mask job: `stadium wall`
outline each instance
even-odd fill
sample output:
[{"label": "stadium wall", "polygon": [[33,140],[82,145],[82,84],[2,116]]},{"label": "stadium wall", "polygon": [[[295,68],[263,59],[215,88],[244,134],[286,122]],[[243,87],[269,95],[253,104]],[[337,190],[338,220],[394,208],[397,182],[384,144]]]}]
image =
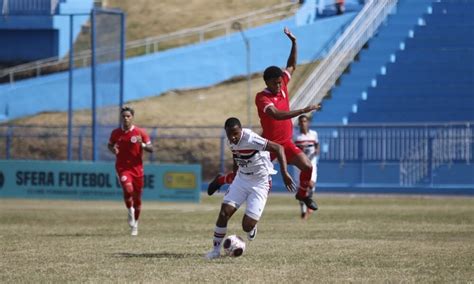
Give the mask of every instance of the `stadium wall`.
[{"label": "stadium wall", "polygon": [[[246,73],[246,49],[240,33],[237,32],[229,36],[215,39],[202,43],[173,49],[149,55],[137,57],[126,60],[125,65],[125,101],[140,99],[147,97],[159,95],[164,92],[175,89],[206,87]],[[246,36],[250,39],[251,53],[251,72],[260,72],[270,65],[284,66],[289,53],[290,43],[282,32],[284,26],[289,26],[298,38],[299,48],[299,63],[307,63],[318,59],[326,48],[328,43],[352,20],[356,13],[352,12],[341,16],[322,19],[310,24],[302,26],[297,26],[294,18],[280,21],[245,31]],[[67,111],[67,72],[56,74],[25,80],[11,84],[0,85],[0,119],[7,120],[35,114],[46,111]],[[91,99],[90,68],[74,70],[74,97],[73,106],[74,110],[83,109],[89,109],[91,105]]]},{"label": "stadium wall", "polygon": [[[64,57],[69,51],[69,35],[70,29],[69,14],[88,14],[93,6],[93,0],[68,0],[60,3],[56,14],[52,15],[47,14],[43,15],[33,14],[34,15],[23,14],[19,11],[15,11],[14,15],[3,15],[0,19],[0,58],[0,62],[7,62],[5,63],[30,61],[52,57]],[[81,28],[88,20],[90,16],[75,16],[74,28],[74,37],[77,37],[81,30]]]},{"label": "stadium wall", "polygon": [[[362,161],[352,162],[348,161],[344,162],[325,161],[321,161],[318,166],[318,176],[316,192],[364,193],[429,194],[454,195],[474,195],[474,164],[458,163],[444,166],[434,171],[431,180],[409,186],[403,186],[400,182],[400,163],[396,162],[366,162]],[[272,184],[272,192],[286,192],[280,173],[274,177]]]}]

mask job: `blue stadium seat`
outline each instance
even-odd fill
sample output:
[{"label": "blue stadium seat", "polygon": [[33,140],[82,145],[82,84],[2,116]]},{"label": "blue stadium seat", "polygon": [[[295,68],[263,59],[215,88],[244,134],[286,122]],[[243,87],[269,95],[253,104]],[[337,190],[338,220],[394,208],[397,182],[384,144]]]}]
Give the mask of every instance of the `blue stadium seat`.
[{"label": "blue stadium seat", "polygon": [[474,2],[455,0],[448,3],[444,2],[420,1],[408,1],[401,1],[395,14],[391,15],[375,36],[368,43],[368,48],[361,51],[357,61],[350,66],[349,71],[340,78],[340,85],[333,89],[331,99],[325,102],[325,111],[319,114],[316,121],[338,122],[347,117],[350,123],[385,122],[430,122],[453,121],[474,121],[474,23],[471,19],[474,12]]}]

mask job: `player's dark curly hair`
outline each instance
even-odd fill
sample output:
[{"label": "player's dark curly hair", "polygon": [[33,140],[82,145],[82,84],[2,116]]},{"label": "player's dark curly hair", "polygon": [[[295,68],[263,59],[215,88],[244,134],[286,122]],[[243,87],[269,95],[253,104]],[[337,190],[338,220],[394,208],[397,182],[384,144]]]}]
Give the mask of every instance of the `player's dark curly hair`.
[{"label": "player's dark curly hair", "polygon": [[225,129],[230,128],[232,128],[236,126],[236,125],[240,128],[242,127],[241,124],[240,120],[238,118],[232,117],[230,118],[228,118],[225,123],[224,127]]},{"label": "player's dark curly hair", "polygon": [[283,75],[283,71],[279,67],[275,66],[271,66],[267,68],[266,68],[264,72],[263,77],[264,81],[269,81],[267,80],[278,78],[282,76]]},{"label": "player's dark curly hair", "polygon": [[123,112],[127,111],[131,113],[133,117],[134,115],[134,109],[128,106],[123,106],[121,109],[120,113],[122,114]]},{"label": "player's dark curly hair", "polygon": [[302,120],[303,118],[307,118],[305,119],[310,120],[310,117],[308,115],[304,114],[302,116],[301,114],[298,118],[298,121]]}]

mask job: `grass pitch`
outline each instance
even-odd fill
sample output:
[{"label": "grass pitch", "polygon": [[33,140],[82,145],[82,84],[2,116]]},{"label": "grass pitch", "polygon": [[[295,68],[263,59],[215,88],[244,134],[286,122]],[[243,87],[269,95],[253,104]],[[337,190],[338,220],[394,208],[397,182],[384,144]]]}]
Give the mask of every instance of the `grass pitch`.
[{"label": "grass pitch", "polygon": [[[238,258],[223,257],[209,262],[202,257],[210,249],[213,230],[222,195],[210,197],[204,196],[201,204],[144,202],[138,237],[130,237],[126,219],[126,210],[121,202],[53,201],[0,199],[0,282],[156,282],[167,283],[190,282],[250,282],[295,283],[350,282],[474,282],[474,198],[337,196],[319,195],[320,211],[308,221],[300,221],[298,205],[292,196],[273,194],[270,198],[260,223],[257,239],[249,244],[243,256]],[[230,223],[228,233],[245,236],[240,227],[242,214],[239,210]]]}]

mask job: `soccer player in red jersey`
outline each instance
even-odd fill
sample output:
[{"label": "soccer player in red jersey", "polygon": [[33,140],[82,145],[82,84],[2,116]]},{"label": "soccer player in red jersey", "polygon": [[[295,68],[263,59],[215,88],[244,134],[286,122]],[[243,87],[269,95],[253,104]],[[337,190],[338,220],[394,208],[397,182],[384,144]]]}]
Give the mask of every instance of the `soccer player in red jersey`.
[{"label": "soccer player in red jersey", "polygon": [[292,164],[301,170],[300,179],[300,184],[295,198],[304,202],[309,209],[317,210],[317,204],[312,200],[310,183],[312,172],[312,165],[308,157],[292,142],[293,134],[293,125],[291,118],[316,110],[320,109],[322,105],[310,105],[302,109],[290,110],[289,105],[289,95],[287,86],[296,67],[297,57],[297,49],[296,38],[286,26],[284,32],[291,41],[292,45],[286,68],[283,71],[280,67],[272,66],[268,67],[264,72],[263,78],[267,87],[262,91],[257,94],[255,100],[263,132],[262,137],[280,144],[284,147],[287,160],[289,164]]},{"label": "soccer player in red jersey", "polygon": [[[313,210],[317,210],[317,205],[311,197],[311,190],[310,183],[312,172],[312,164],[305,154],[293,142],[293,126],[291,118],[322,108],[320,104],[314,105],[310,105],[302,109],[290,110],[289,105],[289,94],[287,89],[287,85],[296,67],[297,55],[297,49],[296,38],[286,26],[284,32],[291,41],[292,44],[290,53],[285,70],[275,66],[268,67],[264,72],[263,78],[266,84],[267,88],[257,94],[255,100],[261,124],[263,130],[262,137],[279,144],[283,146],[287,162],[295,166],[301,170],[300,179],[300,184],[296,195],[296,199],[304,202],[307,207]],[[231,183],[235,175],[235,171],[224,175],[219,175],[208,185],[208,194],[211,195],[225,183]],[[275,157],[272,153],[271,157],[273,161]]]},{"label": "soccer player in red jersey", "polygon": [[138,221],[141,210],[141,199],[144,183],[144,173],[142,157],[144,151],[149,152],[153,152],[153,146],[148,135],[145,130],[138,127],[133,124],[134,114],[134,110],[129,107],[123,107],[120,111],[122,123],[121,127],[113,130],[110,137],[108,145],[108,149],[117,156],[115,165],[116,171],[123,189],[123,195],[126,207],[128,210],[128,223],[131,229],[131,235],[135,237],[138,233]]}]

